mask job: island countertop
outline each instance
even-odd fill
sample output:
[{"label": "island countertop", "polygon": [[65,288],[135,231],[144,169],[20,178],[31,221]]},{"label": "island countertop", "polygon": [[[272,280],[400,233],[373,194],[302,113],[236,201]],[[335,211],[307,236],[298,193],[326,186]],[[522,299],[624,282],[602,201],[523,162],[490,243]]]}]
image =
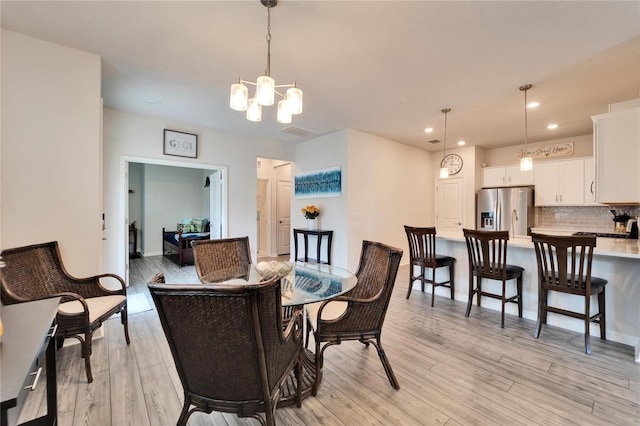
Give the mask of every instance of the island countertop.
[{"label": "island countertop", "polygon": [[[626,257],[624,258],[640,259],[640,240],[620,238],[611,238],[597,237],[594,255],[603,256]],[[464,237],[462,231],[439,231],[437,237],[447,240],[458,241],[464,242]],[[530,237],[517,237],[509,239],[509,246],[515,246],[533,249],[533,244]],[[571,235],[561,230],[546,230],[538,229],[538,233],[547,233],[551,235]]]}]

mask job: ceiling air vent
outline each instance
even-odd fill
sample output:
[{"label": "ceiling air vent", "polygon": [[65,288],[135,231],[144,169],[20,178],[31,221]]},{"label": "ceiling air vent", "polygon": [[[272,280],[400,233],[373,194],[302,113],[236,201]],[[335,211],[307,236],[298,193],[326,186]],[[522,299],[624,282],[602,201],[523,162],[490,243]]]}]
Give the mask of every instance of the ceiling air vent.
[{"label": "ceiling air vent", "polygon": [[284,133],[303,138],[304,137],[313,136],[316,132],[310,130],[299,128],[294,126],[290,126],[286,128],[280,131],[280,132]]},{"label": "ceiling air vent", "polygon": [[437,144],[441,142],[441,141],[437,139],[435,139],[427,141],[431,144]]}]

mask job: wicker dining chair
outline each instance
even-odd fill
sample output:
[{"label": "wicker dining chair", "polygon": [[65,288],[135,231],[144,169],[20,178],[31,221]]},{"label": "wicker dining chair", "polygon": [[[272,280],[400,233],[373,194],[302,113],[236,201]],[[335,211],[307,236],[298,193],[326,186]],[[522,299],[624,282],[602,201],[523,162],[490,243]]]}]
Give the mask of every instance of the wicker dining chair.
[{"label": "wicker dining chair", "polygon": [[[477,303],[480,307],[482,296],[501,300],[501,327],[504,328],[505,316],[505,304],[510,303],[517,303],[518,317],[522,318],[523,309],[522,298],[522,289],[524,268],[516,265],[507,264],[507,245],[509,238],[509,231],[486,231],[463,229],[468,253],[469,265],[469,297],[465,317],[469,316],[473,302],[473,296],[477,294]],[[482,288],[482,279],[488,279],[500,281],[502,285],[502,290],[500,294],[488,292]],[[516,279],[516,294],[508,297],[506,295],[506,282]],[[474,277],[476,282],[474,287]]]},{"label": "wicker dining chair", "polygon": [[[197,285],[147,284],[154,302],[177,369],[184,393],[184,404],[177,425],[185,425],[190,415],[196,411],[208,413],[215,411],[235,413],[239,417],[253,417],[263,425],[275,425],[275,410],[280,394],[280,387],[293,371],[297,379],[296,402],[299,408],[301,404],[301,376],[300,365],[302,345],[302,311],[300,310],[284,324],[280,314],[281,306],[280,278],[274,277],[262,283],[245,285]],[[264,419],[257,413],[266,413]]]},{"label": "wicker dining chair", "polygon": [[194,261],[197,273],[199,278],[222,269],[238,266],[245,266],[252,263],[249,242],[249,238],[245,236],[245,237],[220,239],[202,240],[194,241],[192,245],[194,254]]},{"label": "wicker dining chair", "polygon": [[316,379],[312,393],[316,395],[322,378],[323,356],[325,349],[332,345],[337,345],[348,340],[357,340],[366,345],[372,344],[376,347],[378,354],[391,385],[396,389],[400,387],[381,343],[381,332],[403,251],[384,244],[365,240],[363,242],[359,266],[356,273],[357,283],[353,289],[341,296],[319,303],[307,305],[309,321],[313,329],[316,344],[315,357]]},{"label": "wicker dining chair", "polygon": [[[77,278],[70,275],[63,265],[57,241],[3,250],[1,255],[7,266],[0,271],[3,304],[11,304],[53,297],[62,297],[56,318],[58,327],[56,335],[60,345],[65,338],[77,338],[81,344],[81,354],[85,361],[86,376],[89,383],[93,381],[90,359],[92,352],[92,336],[102,323],[116,313],[120,313],[127,344],[130,344],[128,326],[126,286],[122,278],[114,274],[102,274],[85,278]],[[101,283],[108,281],[117,281],[118,289],[107,289]]]},{"label": "wicker dining chair", "polygon": [[[534,334],[535,339],[539,337],[542,325],[547,323],[547,313],[550,312],[569,316],[583,320],[585,327],[585,352],[591,355],[590,328],[590,322],[599,322],[601,339],[606,341],[605,288],[608,281],[591,275],[592,257],[596,242],[596,236],[556,236],[537,234],[531,234],[535,249],[538,268],[538,317]],[[584,297],[584,313],[571,311],[555,306],[550,306],[548,296],[550,291],[580,296]],[[598,313],[591,315],[591,296],[598,296]]]},{"label": "wicker dining chair", "polygon": [[[406,299],[410,297],[414,281],[419,280],[421,284],[421,289],[424,293],[425,287],[425,283],[432,283],[432,289],[431,306],[434,307],[435,291],[436,287],[442,286],[450,289],[450,298],[454,300],[455,294],[455,266],[456,258],[448,256],[436,254],[436,227],[413,227],[404,225],[408,241],[410,258],[409,279],[409,284]],[[448,267],[449,280],[446,281],[436,282],[436,268]],[[420,272],[415,276],[415,267],[419,268]],[[427,271],[431,269],[431,278],[428,278]]]}]

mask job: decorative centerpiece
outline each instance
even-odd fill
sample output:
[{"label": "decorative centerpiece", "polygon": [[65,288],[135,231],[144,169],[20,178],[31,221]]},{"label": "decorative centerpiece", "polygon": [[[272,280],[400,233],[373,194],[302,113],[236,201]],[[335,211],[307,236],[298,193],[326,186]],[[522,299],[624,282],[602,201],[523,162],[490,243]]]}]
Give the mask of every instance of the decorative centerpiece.
[{"label": "decorative centerpiece", "polygon": [[261,279],[263,280],[267,280],[275,276],[283,277],[287,275],[292,269],[294,265],[290,262],[283,262],[271,261],[267,262],[264,261],[257,263],[256,268]]},{"label": "decorative centerpiece", "polygon": [[317,218],[320,213],[320,209],[313,205],[308,205],[301,209],[301,211],[307,220],[308,230],[317,230]]}]

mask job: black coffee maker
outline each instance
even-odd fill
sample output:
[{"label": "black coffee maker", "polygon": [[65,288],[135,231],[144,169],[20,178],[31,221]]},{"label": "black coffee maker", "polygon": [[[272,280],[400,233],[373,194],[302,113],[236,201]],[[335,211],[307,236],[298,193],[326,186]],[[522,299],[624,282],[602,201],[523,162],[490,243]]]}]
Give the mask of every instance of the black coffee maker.
[{"label": "black coffee maker", "polygon": [[[630,223],[628,221],[632,218],[626,213],[617,214],[616,210],[610,210],[613,216],[614,228],[614,232],[618,234],[629,234],[628,237],[634,239],[638,239],[638,232],[637,223],[635,220]],[[632,229],[628,229],[628,222],[631,226],[629,227]]]}]

